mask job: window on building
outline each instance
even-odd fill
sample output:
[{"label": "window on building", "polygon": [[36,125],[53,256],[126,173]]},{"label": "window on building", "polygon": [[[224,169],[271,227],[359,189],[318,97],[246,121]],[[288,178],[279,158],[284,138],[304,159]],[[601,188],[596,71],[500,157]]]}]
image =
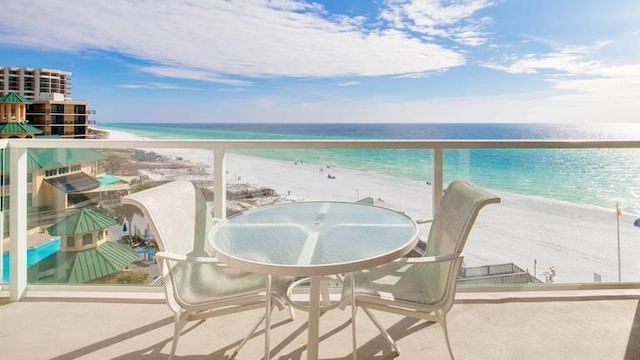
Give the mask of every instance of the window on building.
[{"label": "window on building", "polygon": [[50,169],[45,171],[45,177],[49,177],[54,176],[58,174],[58,169]]},{"label": "window on building", "polygon": [[75,237],[73,236],[67,236],[66,239],[66,243],[67,247],[71,248],[75,247]]},{"label": "window on building", "polygon": [[81,170],[81,165],[74,165],[70,167],[70,171],[73,172],[77,172]]},{"label": "window on building", "polygon": [[91,245],[92,243],[93,238],[91,233],[87,233],[89,234],[84,234],[82,240],[82,244],[83,246],[87,245]]},{"label": "window on building", "polygon": [[67,167],[62,167],[58,169],[58,173],[61,174],[65,174],[69,172],[69,168]]},{"label": "window on building", "polygon": [[102,240],[104,237],[104,230],[100,230],[98,233],[98,240]]}]

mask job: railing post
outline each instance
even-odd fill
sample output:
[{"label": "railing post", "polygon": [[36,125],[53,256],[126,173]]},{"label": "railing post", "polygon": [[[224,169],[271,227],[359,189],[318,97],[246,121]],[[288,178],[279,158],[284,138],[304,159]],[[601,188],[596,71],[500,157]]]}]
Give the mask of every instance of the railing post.
[{"label": "railing post", "polygon": [[27,150],[22,148],[10,148],[10,207],[11,211],[10,222],[10,301],[18,301],[24,297],[27,285],[27,186]]},{"label": "railing post", "polygon": [[226,218],[226,150],[222,148],[216,148],[214,152],[213,174],[214,198],[214,217],[221,219]]},{"label": "railing post", "polygon": [[438,206],[442,198],[444,185],[443,184],[443,152],[442,148],[433,148],[433,165],[432,198],[432,217],[435,218]]}]

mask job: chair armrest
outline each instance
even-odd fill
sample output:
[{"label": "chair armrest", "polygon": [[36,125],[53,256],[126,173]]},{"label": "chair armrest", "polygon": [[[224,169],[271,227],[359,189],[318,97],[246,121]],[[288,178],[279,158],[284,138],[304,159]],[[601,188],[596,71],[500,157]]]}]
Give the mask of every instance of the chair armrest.
[{"label": "chair armrest", "polygon": [[182,262],[192,263],[209,264],[217,264],[224,265],[224,263],[220,262],[217,258],[213,257],[204,257],[190,256],[177,254],[166,252],[158,252],[154,255],[158,258],[165,260],[177,261]]}]

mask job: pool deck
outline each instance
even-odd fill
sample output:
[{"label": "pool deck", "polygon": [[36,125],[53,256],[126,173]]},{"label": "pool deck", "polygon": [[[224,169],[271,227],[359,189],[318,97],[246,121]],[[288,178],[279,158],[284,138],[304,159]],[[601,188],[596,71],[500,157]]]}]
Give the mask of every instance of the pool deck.
[{"label": "pool deck", "polygon": [[[27,248],[35,247],[56,237],[49,235],[46,231],[42,232],[38,229],[35,229],[28,232],[27,237]],[[10,245],[10,237],[8,237],[3,239],[3,252],[8,252]]]}]

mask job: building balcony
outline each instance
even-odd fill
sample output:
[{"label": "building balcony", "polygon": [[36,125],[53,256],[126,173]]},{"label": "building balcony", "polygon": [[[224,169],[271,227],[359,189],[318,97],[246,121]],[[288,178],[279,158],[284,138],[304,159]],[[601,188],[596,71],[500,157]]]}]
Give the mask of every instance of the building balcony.
[{"label": "building balcony", "polygon": [[[503,301],[497,298],[491,301],[481,298],[473,301],[462,295],[448,315],[448,326],[451,345],[456,359],[636,359],[640,357],[640,316],[637,296],[607,298],[595,297],[588,299],[579,290],[565,293],[566,297],[540,298],[534,294],[521,294],[523,299]],[[2,357],[8,359],[167,359],[171,344],[174,318],[168,307],[157,299],[134,303],[105,298],[88,300],[79,294],[71,297],[7,303],[0,305],[0,328],[2,332]],[[261,314],[259,309],[250,312],[208,319],[202,323],[192,322],[184,328],[176,353],[176,359],[227,359]],[[398,341],[401,353],[398,359],[449,359],[440,325],[381,313],[376,313],[393,338]],[[271,359],[306,359],[306,314],[296,310],[295,321],[289,321],[286,312],[275,312],[272,319]],[[350,308],[343,311],[338,309],[327,312],[320,319],[319,359],[350,359],[351,351]],[[358,359],[393,359],[390,348],[363,312],[359,310],[357,321]],[[262,326],[238,354],[237,359],[262,359],[264,354],[264,334]]]},{"label": "building balcony", "polygon": [[[571,190],[589,183],[597,194],[615,193],[623,212],[616,215],[616,204],[598,206],[561,199],[542,200],[526,191],[530,187],[541,185],[526,179],[519,183],[518,166],[535,166],[522,159],[542,149],[538,171],[543,172],[547,163],[561,161],[552,154],[568,152],[571,159],[591,159],[606,167],[621,160],[627,167],[616,176],[620,182],[633,183],[636,173],[631,170],[640,151],[640,141],[497,141],[413,140],[409,141],[205,140],[114,140],[46,139],[30,140],[11,139],[0,142],[10,176],[2,179],[4,222],[0,222],[5,238],[0,249],[9,255],[0,286],[0,355],[9,359],[136,358],[166,359],[171,345],[173,316],[163,301],[162,287],[154,284],[158,272],[154,260],[141,254],[130,270],[148,270],[150,279],[141,285],[119,285],[111,278],[74,285],[46,282],[46,271],[35,280],[27,250],[42,243],[51,224],[68,213],[68,194],[52,191],[41,194],[49,203],[37,197],[37,191],[45,191],[51,184],[36,185],[54,165],[71,172],[86,171],[84,178],[105,174],[148,185],[174,178],[187,178],[201,186],[216,218],[224,218],[246,206],[264,206],[268,200],[256,198],[262,191],[242,188],[245,183],[267,187],[279,194],[274,201],[332,200],[355,201],[370,196],[417,219],[430,219],[447,183],[455,178],[468,178],[502,196],[502,202],[483,209],[465,247],[465,270],[461,275],[455,304],[447,317],[451,344],[457,359],[640,359],[640,305],[640,230],[634,226],[635,194],[621,190],[615,183],[594,182],[598,169],[567,163],[563,191],[555,190],[554,196],[571,195]],[[187,324],[178,344],[177,357],[227,359],[261,313],[257,310]],[[449,358],[440,325],[394,315],[379,313],[379,318],[400,347],[400,358]],[[306,359],[307,313],[296,310],[296,320],[289,321],[286,312],[274,312],[271,340],[271,359]],[[351,355],[350,309],[329,311],[320,317],[320,359],[344,359]],[[391,350],[372,323],[359,310],[357,331],[359,359],[392,359]],[[380,155],[380,151],[390,151],[397,156],[390,174],[379,173],[388,165],[379,161],[377,171],[350,170],[338,165],[299,160],[299,156],[347,158],[355,153],[370,159]],[[114,218],[123,219],[116,214],[122,189],[113,192],[85,190],[92,207],[115,209]],[[511,159],[509,168],[495,165],[489,178],[478,177],[477,150],[487,156]],[[132,232],[142,237],[145,219],[132,217],[125,231],[122,221],[109,230],[113,242]],[[262,359],[264,332],[259,331],[240,352],[239,358]],[[57,149],[38,174],[30,154],[44,149]],[[513,177],[514,187],[508,191],[491,188],[491,177]],[[420,178],[408,181],[397,176],[402,166],[422,169]],[[291,150],[291,160],[252,159],[274,153],[281,158]],[[88,149],[101,154],[97,157],[77,156],[74,149]],[[420,161],[403,162],[407,153],[424,157]],[[308,296],[304,286],[295,296]]]}]

